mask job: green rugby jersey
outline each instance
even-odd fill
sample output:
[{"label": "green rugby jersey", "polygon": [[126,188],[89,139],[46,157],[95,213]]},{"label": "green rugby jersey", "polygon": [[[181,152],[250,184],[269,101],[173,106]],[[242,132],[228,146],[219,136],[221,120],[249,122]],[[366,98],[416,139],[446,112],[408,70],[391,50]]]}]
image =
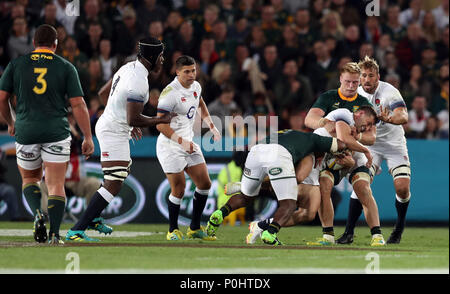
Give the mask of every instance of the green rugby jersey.
[{"label": "green rugby jersey", "polygon": [[70,131],[67,116],[67,99],[84,95],[83,94],[77,71],[71,63],[49,50],[39,49],[15,59],[9,63],[0,80],[0,89],[17,96],[15,131],[16,142],[22,145],[55,142],[65,139],[70,136]]},{"label": "green rugby jersey", "polygon": [[281,145],[287,149],[292,156],[294,164],[297,164],[298,162],[309,154],[315,152],[329,152],[332,146],[333,138],[329,137],[320,136],[316,134],[312,133],[307,133],[299,131],[288,129],[290,130],[283,130],[278,132],[277,142],[274,140],[273,136],[266,138],[265,144],[274,143]]},{"label": "green rugby jersey", "polygon": [[335,90],[330,90],[320,95],[311,108],[319,108],[323,110],[326,115],[332,111],[341,108],[345,108],[351,111],[351,112],[355,112],[361,106],[365,105],[374,106],[366,98],[358,94],[353,97],[348,98],[341,94],[339,89],[333,89]]}]

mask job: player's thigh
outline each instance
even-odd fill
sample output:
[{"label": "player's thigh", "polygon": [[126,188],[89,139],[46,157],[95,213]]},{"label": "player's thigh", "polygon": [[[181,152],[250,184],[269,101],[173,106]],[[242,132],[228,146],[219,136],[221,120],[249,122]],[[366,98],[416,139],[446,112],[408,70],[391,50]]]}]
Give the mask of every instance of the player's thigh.
[{"label": "player's thigh", "polygon": [[173,145],[168,142],[158,140],[156,147],[157,158],[164,172],[164,173],[168,174],[184,172],[185,169],[188,165],[187,157],[188,159],[188,154],[179,148]]},{"label": "player's thigh", "polygon": [[266,175],[265,169],[262,162],[260,161],[260,157],[257,145],[252,148],[249,153],[246,160],[242,177],[241,182],[241,191],[244,195],[253,197],[258,195],[260,190],[262,181]]},{"label": "player's thigh", "polygon": [[42,168],[41,145],[39,144],[23,145],[16,142],[15,144],[16,148],[16,158],[18,169],[22,179],[23,185],[31,183],[35,183],[40,181],[42,177]]},{"label": "player's thigh", "polygon": [[100,148],[100,158],[101,162],[114,161],[120,161],[129,162],[131,161],[129,141],[129,135],[125,133],[116,133],[100,128],[99,133],[96,133]]},{"label": "player's thigh", "polygon": [[297,203],[298,207],[317,212],[318,208],[319,208],[321,199],[320,194],[319,185],[301,184],[299,185],[298,186],[298,196]]},{"label": "player's thigh", "polygon": [[272,187],[277,197],[278,201],[285,200],[297,200],[298,194],[298,189],[297,180],[295,172],[295,168],[293,164],[291,155],[286,154],[281,154],[276,162],[271,163],[266,167]]},{"label": "player's thigh", "polygon": [[197,188],[201,190],[206,190],[210,189],[211,185],[211,181],[209,175],[206,163],[205,164],[204,162],[199,164],[191,166],[186,167],[186,172],[192,180]]}]

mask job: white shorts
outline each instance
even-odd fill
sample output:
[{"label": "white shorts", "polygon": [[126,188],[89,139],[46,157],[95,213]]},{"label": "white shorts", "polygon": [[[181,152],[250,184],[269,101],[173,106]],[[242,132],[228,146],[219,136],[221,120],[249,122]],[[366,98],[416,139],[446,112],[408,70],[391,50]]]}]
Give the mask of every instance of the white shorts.
[{"label": "white shorts", "polygon": [[273,189],[279,201],[288,199],[297,200],[298,190],[297,181],[292,156],[283,146],[276,144],[260,144],[252,147],[247,157],[241,183],[241,190],[244,195],[249,196],[257,196],[260,190],[263,179],[268,175]]},{"label": "white shorts", "polygon": [[96,136],[98,140],[100,147],[101,154],[100,159],[102,161],[131,161],[129,141],[131,137],[129,132],[123,131],[118,131],[114,125],[100,117],[97,123],[95,128]]},{"label": "white shorts", "polygon": [[156,152],[158,160],[165,174],[166,173],[178,173],[183,171],[187,167],[189,167],[204,163],[206,163],[200,147],[196,143],[197,150],[191,154],[188,153],[178,144],[169,139],[164,138],[160,135],[157,140],[156,148]]},{"label": "white shorts", "polygon": [[69,134],[69,137],[63,140],[57,142],[49,143],[37,144],[23,145],[16,142],[15,144],[16,148],[16,152],[17,164],[22,168],[26,170],[34,170],[39,168],[42,166],[42,162],[47,162],[64,163],[70,161],[70,155],[71,137]]},{"label": "white shorts", "polygon": [[319,186],[319,176],[323,166],[323,160],[321,164],[316,166],[315,157],[313,154],[313,163],[314,165],[309,175],[303,180],[302,184],[317,186]]},{"label": "white shorts", "polygon": [[[401,165],[405,165],[410,166],[410,164],[407,147],[405,146],[398,146],[398,147],[390,145],[384,147],[380,144],[378,144],[378,148],[374,149],[369,146],[368,147],[373,157],[373,166],[375,166],[376,171],[376,175],[381,174],[381,164],[385,159],[390,173],[394,168],[395,168]],[[354,158],[356,162],[356,167],[358,167],[366,164],[367,159],[363,153],[355,152]]]}]

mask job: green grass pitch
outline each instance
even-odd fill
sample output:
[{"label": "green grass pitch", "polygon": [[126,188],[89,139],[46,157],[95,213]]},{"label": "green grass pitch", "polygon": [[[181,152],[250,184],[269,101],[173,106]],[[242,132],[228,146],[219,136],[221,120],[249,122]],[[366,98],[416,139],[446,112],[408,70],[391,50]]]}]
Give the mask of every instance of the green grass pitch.
[{"label": "green grass pitch", "polygon": [[[88,235],[102,240],[97,243],[67,243],[61,247],[35,243],[32,237],[32,223],[22,223],[0,222],[0,273],[62,273],[75,269],[73,256],[76,256],[80,273],[174,273],[182,274],[193,273],[243,274],[248,273],[262,274],[273,273],[287,274],[312,273],[369,273],[378,269],[378,273],[449,273],[449,228],[407,227],[400,245],[388,245],[382,248],[369,247],[370,233],[366,226],[358,226],[355,232],[355,242],[351,245],[339,245],[324,247],[316,247],[306,246],[306,242],[321,236],[321,228],[313,226],[299,226],[282,229],[278,235],[284,246],[272,247],[259,242],[253,245],[245,245],[245,237],[248,231],[247,225],[232,227],[223,225],[219,228],[217,241],[185,240],[176,242],[165,240],[168,225],[132,224],[113,226],[116,231],[110,236],[99,235],[92,231],[87,231]],[[389,235],[391,228],[385,227],[383,232],[386,240]],[[337,237],[343,232],[344,227],[335,227]],[[70,228],[70,224],[63,224],[62,229],[63,234]],[[186,231],[186,227],[181,227],[181,231]]]}]

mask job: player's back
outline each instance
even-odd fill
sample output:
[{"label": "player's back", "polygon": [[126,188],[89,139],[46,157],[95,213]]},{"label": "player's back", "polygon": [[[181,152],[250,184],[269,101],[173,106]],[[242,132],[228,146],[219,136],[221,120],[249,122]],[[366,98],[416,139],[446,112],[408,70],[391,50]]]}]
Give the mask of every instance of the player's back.
[{"label": "player's back", "polygon": [[20,57],[10,62],[4,74],[7,76],[2,83],[2,89],[8,88],[9,92],[16,94],[17,98],[16,115],[16,140],[22,144],[28,144],[54,142],[65,139],[69,134],[69,127],[67,119],[67,98],[78,97],[83,95],[77,72],[74,66],[66,60],[49,50],[36,50],[31,53]]},{"label": "player's back", "polygon": [[148,82],[148,70],[138,60],[129,62],[124,65],[114,74],[108,100],[102,117],[110,123],[117,125],[117,131],[127,132],[132,128],[128,125],[127,118],[127,105],[128,101],[147,104],[149,96],[148,89],[149,89]]},{"label": "player's back", "polygon": [[[350,126],[354,126],[355,122],[353,117],[353,113],[349,110],[345,108],[340,108],[335,110],[334,110],[329,113],[325,116],[325,118],[333,122],[343,121],[349,125]],[[315,130],[314,133],[323,136],[331,137],[331,134],[323,127],[322,127]]]}]

